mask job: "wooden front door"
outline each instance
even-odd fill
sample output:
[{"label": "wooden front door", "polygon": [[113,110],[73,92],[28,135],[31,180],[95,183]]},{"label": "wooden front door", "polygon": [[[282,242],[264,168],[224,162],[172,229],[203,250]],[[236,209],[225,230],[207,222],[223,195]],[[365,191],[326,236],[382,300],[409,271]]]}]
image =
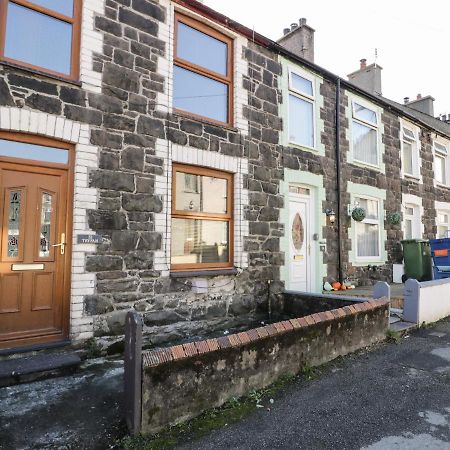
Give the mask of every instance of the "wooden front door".
[{"label": "wooden front door", "polygon": [[67,170],[19,163],[0,162],[0,349],[60,340],[67,338],[67,310],[65,290],[65,279],[69,249],[65,244],[67,240],[68,176]]}]

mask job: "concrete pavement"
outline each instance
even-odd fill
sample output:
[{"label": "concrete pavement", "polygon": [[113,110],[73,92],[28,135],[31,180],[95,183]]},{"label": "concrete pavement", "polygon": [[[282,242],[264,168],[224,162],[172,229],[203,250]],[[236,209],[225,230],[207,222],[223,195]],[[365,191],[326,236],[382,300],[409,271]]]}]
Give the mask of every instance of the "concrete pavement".
[{"label": "concrete pavement", "polygon": [[364,352],[346,357],[327,366],[317,378],[309,381],[299,381],[287,386],[273,398],[273,405],[267,398],[263,404],[271,410],[255,408],[255,412],[243,420],[216,431],[198,441],[192,442],[186,441],[177,448],[201,450],[302,449],[308,450],[323,449],[351,450],[356,449],[379,450],[441,450],[450,449],[450,319],[431,328],[417,330],[398,344],[385,344],[371,352]]}]

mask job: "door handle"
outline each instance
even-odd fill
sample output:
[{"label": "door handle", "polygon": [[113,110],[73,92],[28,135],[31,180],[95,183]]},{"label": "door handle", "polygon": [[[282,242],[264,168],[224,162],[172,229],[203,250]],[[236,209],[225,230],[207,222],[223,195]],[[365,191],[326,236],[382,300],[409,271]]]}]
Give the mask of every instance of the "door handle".
[{"label": "door handle", "polygon": [[65,239],[65,233],[62,233],[61,236],[61,242],[57,244],[52,245],[52,247],[60,247],[60,254],[63,255],[65,254],[65,248],[66,244]]}]

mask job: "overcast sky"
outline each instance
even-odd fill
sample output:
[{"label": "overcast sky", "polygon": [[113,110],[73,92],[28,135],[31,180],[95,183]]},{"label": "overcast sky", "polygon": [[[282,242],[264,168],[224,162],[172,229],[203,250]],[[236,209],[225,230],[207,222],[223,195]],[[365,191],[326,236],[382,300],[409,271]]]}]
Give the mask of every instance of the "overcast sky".
[{"label": "overcast sky", "polygon": [[308,24],[315,29],[315,63],[343,77],[358,69],[360,58],[366,58],[369,64],[375,60],[375,48],[379,49],[377,63],[383,67],[382,78],[383,95],[400,102],[406,97],[414,99],[419,92],[424,96],[430,94],[435,98],[435,114],[450,113],[450,0],[378,0],[371,2],[360,0],[204,0],[205,4],[237,21],[274,40],[281,37],[283,29],[302,17],[307,18]]}]

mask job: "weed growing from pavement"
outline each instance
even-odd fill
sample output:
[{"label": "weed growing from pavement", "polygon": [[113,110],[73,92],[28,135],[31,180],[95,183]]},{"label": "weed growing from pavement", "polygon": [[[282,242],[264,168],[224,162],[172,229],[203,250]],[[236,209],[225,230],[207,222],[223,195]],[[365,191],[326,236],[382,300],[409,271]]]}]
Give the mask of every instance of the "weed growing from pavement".
[{"label": "weed growing from pavement", "polygon": [[398,344],[400,342],[402,335],[402,333],[397,331],[394,331],[390,329],[389,328],[386,332],[386,339],[389,343],[390,342]]},{"label": "weed growing from pavement", "polygon": [[126,437],[120,442],[120,446],[127,450],[162,450],[171,448],[187,437],[191,440],[196,440],[209,433],[213,430],[218,429],[238,421],[252,412],[257,408],[266,408],[269,410],[273,401],[270,397],[272,396],[282,388],[293,381],[304,379],[311,380],[309,376],[304,376],[303,370],[298,376],[290,375],[283,376],[271,385],[265,388],[251,391],[248,396],[237,398],[232,398],[220,407],[203,412],[200,416],[189,421],[169,428],[153,436],[148,436]]}]

